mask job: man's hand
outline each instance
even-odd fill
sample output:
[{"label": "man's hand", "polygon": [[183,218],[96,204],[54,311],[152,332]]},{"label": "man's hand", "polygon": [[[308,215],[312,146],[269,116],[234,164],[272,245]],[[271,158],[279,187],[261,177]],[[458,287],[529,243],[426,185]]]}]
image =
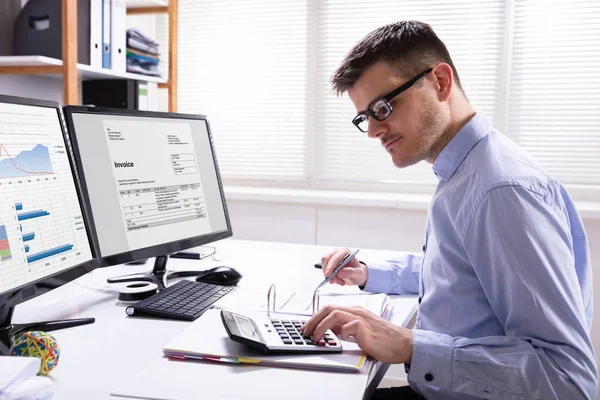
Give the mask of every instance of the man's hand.
[{"label": "man's hand", "polygon": [[352,308],[327,305],[319,311],[301,328],[305,336],[312,336],[314,341],[320,341],[327,329],[332,329],[341,339],[346,340],[353,337],[362,350],[377,360],[389,363],[411,363],[414,339],[412,331],[393,324],[363,308]]},{"label": "man's hand", "polygon": [[[360,263],[358,259],[354,258],[345,267],[344,266],[330,282],[340,285],[355,285],[364,286],[368,277],[368,271],[366,266]],[[350,249],[344,248],[342,249],[336,249],[321,258],[322,269],[325,277],[329,277],[333,271],[335,269],[346,254],[350,253]]]}]

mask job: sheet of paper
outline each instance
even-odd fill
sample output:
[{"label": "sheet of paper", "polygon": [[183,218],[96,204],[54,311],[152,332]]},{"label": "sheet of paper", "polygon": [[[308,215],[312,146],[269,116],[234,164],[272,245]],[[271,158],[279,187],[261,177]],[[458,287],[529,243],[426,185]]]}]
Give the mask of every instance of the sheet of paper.
[{"label": "sheet of paper", "polygon": [[[240,287],[218,300],[214,304],[215,308],[238,310],[263,311],[267,311],[267,297],[269,286],[263,287]],[[295,289],[287,287],[280,287],[275,294],[275,310],[282,310],[295,294]],[[273,309],[272,303],[270,308]]]},{"label": "sheet of paper", "polygon": [[[382,314],[387,304],[388,296],[385,294],[339,294],[332,293],[328,294],[319,294],[318,304],[320,309],[329,304],[338,306],[349,307],[362,307],[378,315]],[[281,312],[302,315],[312,315],[313,311],[313,292],[296,292],[294,295],[281,310]]]},{"label": "sheet of paper", "polygon": [[0,394],[9,387],[18,381],[29,377],[36,376],[40,366],[40,359],[35,357],[0,356]]}]

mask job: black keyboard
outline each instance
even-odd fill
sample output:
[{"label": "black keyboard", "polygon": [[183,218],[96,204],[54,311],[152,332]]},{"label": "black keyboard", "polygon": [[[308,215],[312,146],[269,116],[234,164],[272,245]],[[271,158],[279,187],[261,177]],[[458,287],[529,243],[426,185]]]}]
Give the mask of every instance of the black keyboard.
[{"label": "black keyboard", "polygon": [[185,280],[182,281],[130,306],[128,310],[128,315],[149,315],[166,318],[189,320],[194,320],[197,318],[215,302],[225,295],[233,291],[236,287],[228,287]]}]

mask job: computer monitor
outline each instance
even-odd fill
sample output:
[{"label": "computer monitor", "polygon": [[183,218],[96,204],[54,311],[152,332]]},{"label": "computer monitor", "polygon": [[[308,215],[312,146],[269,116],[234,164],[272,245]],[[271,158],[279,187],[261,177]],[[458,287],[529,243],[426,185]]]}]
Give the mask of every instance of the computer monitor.
[{"label": "computer monitor", "polygon": [[63,324],[51,321],[35,324],[11,325],[14,308],[17,304],[57,287],[90,271],[99,265],[93,254],[89,233],[75,173],[69,158],[70,148],[63,127],[61,110],[58,103],[0,95],[0,354],[7,354],[11,338],[20,331],[37,329],[48,330],[85,323],[93,322],[93,318]]},{"label": "computer monitor", "polygon": [[[112,283],[141,280],[152,280],[163,290],[166,284],[166,263],[170,254],[232,236],[231,228],[208,120],[205,116],[77,106],[66,106],[64,112],[73,145],[76,163],[89,212],[96,249],[106,265],[120,264],[156,256],[153,274],[136,274],[108,281]],[[193,271],[186,276],[197,274],[202,271]]]}]

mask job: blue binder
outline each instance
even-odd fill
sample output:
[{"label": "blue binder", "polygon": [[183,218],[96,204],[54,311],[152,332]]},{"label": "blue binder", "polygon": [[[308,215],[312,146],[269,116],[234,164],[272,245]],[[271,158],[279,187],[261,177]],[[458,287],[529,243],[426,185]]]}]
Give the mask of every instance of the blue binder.
[{"label": "blue binder", "polygon": [[102,11],[102,40],[103,44],[102,61],[102,67],[106,69],[112,69],[111,60],[111,27],[112,23],[111,18],[111,0],[103,0]]}]

